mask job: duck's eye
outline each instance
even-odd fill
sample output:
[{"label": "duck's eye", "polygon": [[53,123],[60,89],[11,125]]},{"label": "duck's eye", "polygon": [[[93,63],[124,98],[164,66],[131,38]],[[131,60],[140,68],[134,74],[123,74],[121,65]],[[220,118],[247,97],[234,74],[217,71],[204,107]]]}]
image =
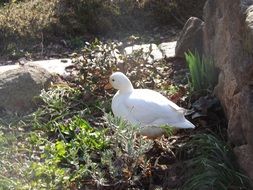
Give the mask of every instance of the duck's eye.
[{"label": "duck's eye", "polygon": [[116,79],[112,79],[112,82],[116,81],[114,80]]}]

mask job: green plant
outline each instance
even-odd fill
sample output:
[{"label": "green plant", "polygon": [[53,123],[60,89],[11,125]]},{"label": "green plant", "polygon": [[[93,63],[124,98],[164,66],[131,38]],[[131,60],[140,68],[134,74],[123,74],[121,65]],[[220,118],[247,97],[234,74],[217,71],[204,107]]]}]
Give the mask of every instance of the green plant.
[{"label": "green plant", "polygon": [[164,126],[160,126],[163,130],[164,128],[165,134],[165,135],[170,136],[172,136],[175,130],[174,128],[168,125],[162,125]]},{"label": "green plant", "polygon": [[11,136],[12,135],[7,136],[2,130],[3,126],[0,126],[0,155],[2,159],[1,158],[0,165],[0,189],[4,189],[13,188],[17,185],[16,184],[14,180],[9,178],[10,177],[5,174],[7,174],[7,170],[10,169],[7,164],[8,164],[8,161],[4,159],[7,158],[9,158],[9,155],[11,151],[9,147],[9,142],[7,141],[11,141],[11,140],[15,142],[16,139]]},{"label": "green plant", "polygon": [[24,126],[22,122],[18,122],[14,124],[4,125],[0,124],[0,158],[1,156],[0,165],[0,189],[7,190],[20,189],[21,186],[27,182],[27,178],[25,176],[26,172],[31,162],[31,158],[27,157],[32,151],[30,144],[27,141],[28,134],[22,130]]},{"label": "green plant", "polygon": [[[104,113],[102,107],[105,101],[103,96],[104,90],[100,91],[101,86],[96,86],[91,74],[94,70],[98,73],[95,77],[100,77],[99,69],[96,67],[90,67],[87,73],[86,83],[82,83],[83,78],[79,83],[83,84],[81,88],[65,86],[54,86],[47,91],[42,91],[40,97],[42,100],[42,104],[39,110],[33,114],[33,130],[30,134],[30,142],[33,150],[32,157],[38,158],[31,164],[27,175],[32,177],[27,187],[38,189],[42,188],[53,189],[64,189],[74,185],[79,188],[84,188],[86,184],[85,180],[92,181],[96,184],[101,185],[106,182],[113,183],[119,179],[124,179],[135,174],[135,169],[140,163],[144,164],[142,157],[151,144],[146,142],[140,138],[136,138],[136,134],[138,130],[137,126],[132,126],[119,119],[114,119],[111,115],[103,117]],[[91,88],[90,91],[94,93],[94,98],[89,97],[83,104],[83,95],[87,88]],[[120,161],[124,165],[116,165]],[[96,113],[100,113],[95,117]],[[103,170],[107,168],[106,172]]]},{"label": "green plant", "polygon": [[[117,69],[116,64],[118,60],[126,62],[125,67],[127,75],[131,77],[135,87],[163,89],[169,97],[181,89],[169,80],[169,68],[165,61],[157,61],[148,65],[140,52],[130,56],[122,56],[117,52],[118,43],[103,43],[97,40],[92,43],[86,43],[82,58],[73,56],[77,75],[60,85],[54,84],[50,89],[41,91],[39,109],[30,116],[31,120],[21,127],[26,133],[22,138],[15,134],[12,148],[20,144],[21,148],[3,157],[6,164],[3,168],[7,171],[12,165],[17,167],[6,175],[9,177],[14,170],[17,174],[21,170],[21,174],[17,177],[4,182],[8,185],[15,187],[19,186],[25,189],[84,189],[90,187],[115,189],[115,183],[118,189],[124,189],[136,187],[147,188],[155,177],[151,176],[162,164],[161,168],[169,168],[169,163],[165,162],[161,163],[163,159],[168,160],[175,159],[174,148],[170,146],[169,141],[162,142],[163,144],[144,139],[138,136],[139,130],[138,126],[133,126],[121,119],[113,117],[110,113],[110,101],[114,91],[104,89],[104,85],[107,84],[110,73]],[[21,165],[8,160],[19,156],[18,151],[23,151],[20,163],[24,157],[29,159],[24,161],[27,170],[17,168]],[[162,126],[169,134],[173,133],[171,129],[167,126]],[[2,141],[0,131],[0,146]],[[160,171],[165,174],[166,170]],[[21,139],[21,143],[16,142]]]},{"label": "green plant", "polygon": [[193,136],[187,143],[184,147],[187,151],[187,152],[191,152],[191,158],[185,162],[186,166],[189,171],[188,176],[182,187],[183,190],[194,190],[199,189],[203,190],[214,189],[224,190],[233,189],[248,189],[248,178],[241,173],[237,166],[234,155],[232,150],[229,146],[212,134],[199,134]]},{"label": "green plant", "polygon": [[[111,146],[108,151],[104,152],[104,158],[107,156],[112,160],[104,159],[112,178],[116,181],[120,176],[123,180],[127,178],[132,179],[136,174],[137,170],[145,171],[149,167],[148,162],[145,158],[145,153],[152,147],[153,143],[152,141],[148,141],[144,139],[137,136],[139,132],[139,127],[129,124],[125,121],[120,118],[116,118],[109,114],[105,114],[105,121],[107,125],[108,129],[110,129],[112,133],[108,140],[111,142]],[[111,156],[114,155],[114,157]]]},{"label": "green plant", "polygon": [[59,122],[53,125],[59,130],[55,130],[54,135],[49,135],[41,130],[43,126],[32,133],[30,137],[30,143],[33,147],[33,156],[39,159],[33,162],[28,172],[32,177],[29,186],[35,189],[47,188],[48,189],[67,189],[71,186],[82,188],[86,186],[85,180],[93,181],[98,185],[103,185],[103,183],[114,183],[120,179],[126,179],[135,175],[135,168],[146,167],[143,157],[146,151],[151,148],[152,142],[148,142],[141,138],[137,138],[138,127],[129,125],[125,121],[113,117],[109,114],[104,116],[106,129],[100,129],[92,127],[83,119],[78,116],[73,117],[63,124]]},{"label": "green plant", "polygon": [[[127,122],[120,118],[115,118],[110,114],[106,114],[105,117],[108,127],[114,131],[112,142],[115,143],[121,143],[122,153],[125,152],[130,156],[134,158],[138,159],[139,156],[145,153],[145,151],[146,151],[151,148],[151,143],[141,138],[137,138],[137,135],[140,131],[138,126],[128,124]],[[137,143],[136,143],[138,140],[138,146]]]},{"label": "green plant", "polygon": [[77,59],[73,58],[73,62],[76,63],[76,68],[78,72],[76,79],[75,77],[75,82],[83,86],[84,89],[91,92],[98,93],[103,90],[103,88],[108,81],[108,78],[112,72],[116,70],[116,64],[118,60],[116,55],[120,53],[117,51],[118,44],[113,42],[111,43],[104,43],[96,39],[91,43],[87,42],[85,46],[82,51],[83,53],[82,60]]},{"label": "green plant", "polygon": [[54,139],[43,132],[44,136],[39,136],[33,133],[30,138],[31,143],[36,151],[38,148],[43,151],[36,156],[40,158],[40,162],[35,162],[31,165],[30,172],[34,177],[32,179],[38,188],[44,186],[50,189],[60,188],[64,190],[64,186],[68,186],[72,183],[78,183],[78,180],[87,178],[97,170],[98,163],[94,161],[97,151],[102,151],[109,146],[109,142],[105,136],[106,130],[102,129],[92,128],[88,122],[78,116],[75,116],[68,121],[64,123],[54,123],[55,128],[56,127]]},{"label": "green plant", "polygon": [[72,88],[68,86],[56,86],[58,85],[54,86],[49,90],[48,91],[42,90],[40,95],[38,99],[42,100],[42,103],[40,107],[37,111],[32,114],[33,122],[33,126],[36,127],[40,128],[42,125],[44,129],[47,125],[47,130],[51,131],[58,130],[53,125],[53,124],[57,124],[59,122],[64,121],[76,114],[82,115],[85,113],[86,109],[85,110],[86,105],[82,102],[81,101],[82,95],[80,89],[74,88]]},{"label": "green plant", "polygon": [[213,61],[203,56],[201,56],[196,52],[194,53],[190,52],[185,54],[185,56],[190,73],[190,84],[192,88],[193,91],[210,90],[211,92],[217,83],[218,77],[218,73],[217,69],[216,69]]},{"label": "green plant", "polygon": [[85,46],[85,44],[82,37],[75,37],[71,39],[70,38],[69,43],[72,45],[70,46],[76,49],[78,49]]}]

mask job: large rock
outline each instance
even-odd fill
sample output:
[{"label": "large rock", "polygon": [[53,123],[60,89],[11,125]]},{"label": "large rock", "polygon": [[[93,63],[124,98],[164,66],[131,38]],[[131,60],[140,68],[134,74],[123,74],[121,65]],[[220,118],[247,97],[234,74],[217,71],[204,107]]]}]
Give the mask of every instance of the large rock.
[{"label": "large rock", "polygon": [[6,71],[1,73],[0,78],[0,118],[7,114],[13,114],[24,115],[32,111],[35,107],[34,97],[39,95],[42,89],[46,88],[49,86],[52,76],[44,69],[39,67],[33,66],[20,66],[16,68],[18,66],[11,66],[15,68]]},{"label": "large rock", "polygon": [[184,26],[176,45],[175,52],[176,57],[180,57],[184,58],[186,52],[190,51],[193,52],[197,51],[200,54],[202,54],[203,47],[202,44],[203,30],[204,22],[198,18],[194,17],[190,17]]},{"label": "large rock", "polygon": [[24,62],[24,66],[20,65],[8,65],[0,66],[0,118],[5,114],[13,114],[24,115],[32,111],[35,107],[34,101],[34,97],[38,96],[43,88],[47,88],[52,77],[52,75],[56,75],[65,76],[70,74],[66,71],[66,67],[72,65],[71,59],[54,59],[50,60],[33,61],[25,63]]},{"label": "large rock", "polygon": [[230,141],[234,144],[235,148],[234,150],[241,166],[253,181],[253,153],[252,155],[253,147],[253,0],[208,0],[204,9],[204,18],[205,24],[203,30],[203,45],[205,54],[212,57],[216,65],[220,71],[218,84],[215,89],[215,93],[219,98],[224,108],[228,121],[228,134]]},{"label": "large rock", "polygon": [[249,145],[241,145],[243,146],[235,147],[234,150],[235,154],[237,157],[238,161],[242,168],[247,168],[247,169],[249,176],[253,176],[253,166],[252,162],[253,152],[252,147]]}]

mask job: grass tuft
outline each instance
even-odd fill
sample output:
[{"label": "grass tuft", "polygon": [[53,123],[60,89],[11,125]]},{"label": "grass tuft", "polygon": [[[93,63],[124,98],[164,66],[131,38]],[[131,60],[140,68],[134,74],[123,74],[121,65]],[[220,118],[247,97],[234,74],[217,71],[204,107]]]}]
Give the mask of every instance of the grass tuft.
[{"label": "grass tuft", "polygon": [[190,70],[190,84],[193,92],[194,91],[200,91],[205,90],[212,91],[216,84],[217,84],[218,78],[218,73],[217,69],[216,69],[213,61],[203,56],[201,56],[196,52],[194,53],[190,52],[185,54],[185,56],[189,70]]},{"label": "grass tuft", "polygon": [[193,190],[202,189],[200,190],[211,189],[223,190],[234,189],[248,189],[249,181],[247,177],[241,173],[235,160],[235,157],[230,147],[222,141],[212,134],[197,134],[199,135],[194,135],[190,141],[188,141],[184,148],[186,148],[188,152],[191,152],[191,159],[187,160],[185,163],[189,171],[188,176],[182,187],[182,190]]}]

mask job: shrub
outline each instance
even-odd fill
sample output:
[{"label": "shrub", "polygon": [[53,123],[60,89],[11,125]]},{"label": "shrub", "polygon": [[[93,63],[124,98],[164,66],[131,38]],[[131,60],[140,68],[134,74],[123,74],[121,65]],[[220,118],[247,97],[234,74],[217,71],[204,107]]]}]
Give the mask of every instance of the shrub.
[{"label": "shrub", "polygon": [[[38,45],[50,36],[45,35],[49,33],[53,34],[52,33],[53,26],[56,21],[55,14],[54,10],[55,10],[57,4],[57,0],[51,0],[46,3],[42,1],[37,0],[33,1],[26,1],[18,3],[11,3],[7,4],[1,9],[0,14],[0,38],[2,41],[1,46],[1,50],[5,52],[11,52],[15,51],[18,47],[22,46],[22,48],[26,48],[30,46]],[[32,47],[29,48],[32,49]]]},{"label": "shrub", "polygon": [[[82,103],[82,96],[79,96],[81,91],[68,87],[58,87],[55,89],[51,89],[47,92],[43,91],[41,95],[44,104],[33,116],[33,130],[30,134],[29,140],[33,150],[32,157],[38,158],[30,166],[28,173],[28,178],[32,182],[27,184],[27,188],[40,189],[44,187],[48,189],[68,189],[74,186],[78,189],[82,189],[92,182],[94,186],[103,186],[106,181],[109,184],[114,184],[120,179],[125,179],[134,175],[136,168],[145,167],[144,161],[142,157],[151,144],[145,141],[141,138],[136,138],[137,127],[129,125],[125,121],[114,118],[109,114],[104,116],[95,116],[95,112],[99,111],[103,113],[100,107],[96,108],[96,104],[91,98],[88,102]],[[118,165],[119,162],[123,164]]]},{"label": "shrub", "polygon": [[[83,55],[82,59],[73,57],[76,67],[78,75],[69,83],[73,87],[61,86],[56,86],[47,91],[42,91],[41,96],[44,103],[37,112],[33,114],[33,130],[30,137],[30,144],[32,144],[34,152],[32,157],[36,157],[39,159],[34,161],[27,174],[32,177],[28,186],[37,189],[44,187],[48,189],[67,189],[74,187],[77,189],[84,189],[90,182],[91,186],[103,187],[108,186],[112,189],[117,188],[112,184],[118,184],[116,185],[123,188],[131,187],[131,183],[136,183],[136,187],[141,182],[134,176],[148,177],[150,170],[150,159],[145,153],[151,148],[153,143],[136,136],[140,128],[128,124],[124,121],[104,112],[110,112],[110,91],[104,91],[104,85],[108,82],[108,78],[112,71],[116,69],[115,55],[117,44],[105,44],[97,40],[89,45],[89,42],[83,50]],[[128,72],[137,68],[137,70],[144,69],[144,59],[137,54],[133,57],[126,57],[121,59],[131,60],[133,65],[128,67]],[[152,74],[159,75],[149,66],[142,76],[133,79],[134,82],[144,85],[143,79]],[[162,63],[155,63],[161,67],[167,65]],[[133,73],[131,77],[137,77]]]},{"label": "shrub", "polygon": [[[119,65],[121,71],[125,73],[129,77],[135,88],[148,88],[157,90],[162,92],[165,96],[172,98],[176,94],[182,96],[187,93],[184,87],[179,87],[176,81],[171,81],[170,71],[170,67],[165,60],[155,61],[151,64],[146,62],[152,57],[151,52],[145,52],[141,49],[132,53],[134,54],[124,55],[119,53],[120,44],[114,43],[103,43],[100,41],[96,40],[92,43],[86,43],[86,45],[81,52],[83,52],[82,59],[73,58],[77,72],[77,77],[74,78],[73,82],[78,84],[82,86],[86,91],[90,91],[94,92],[93,96],[101,95],[105,97],[107,94],[104,90],[104,86],[105,86],[111,73],[117,70]],[[180,79],[181,84],[184,83]],[[187,84],[187,80],[186,80],[184,84]]]},{"label": "shrub", "polygon": [[59,38],[71,38],[87,34],[100,35],[119,36],[122,32],[131,31],[143,31],[143,29],[150,29],[161,24],[167,24],[182,22],[179,24],[184,24],[184,21],[190,16],[198,14],[192,11],[192,6],[199,10],[203,7],[203,0],[199,0],[201,3],[194,2],[189,4],[182,1],[175,0],[171,1],[163,1],[147,0],[143,1],[131,0],[113,0],[115,1],[107,0],[49,0],[45,1],[41,0],[23,0],[21,1],[11,1],[0,8],[0,32],[1,48],[8,52],[12,52],[21,47],[31,49],[35,47],[55,41],[59,41]]}]

